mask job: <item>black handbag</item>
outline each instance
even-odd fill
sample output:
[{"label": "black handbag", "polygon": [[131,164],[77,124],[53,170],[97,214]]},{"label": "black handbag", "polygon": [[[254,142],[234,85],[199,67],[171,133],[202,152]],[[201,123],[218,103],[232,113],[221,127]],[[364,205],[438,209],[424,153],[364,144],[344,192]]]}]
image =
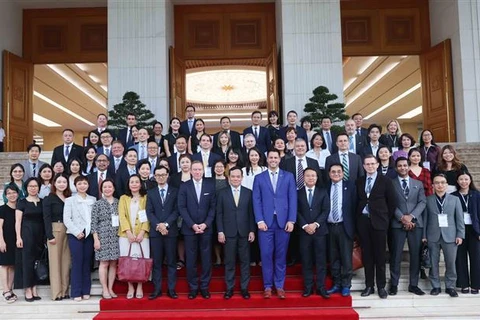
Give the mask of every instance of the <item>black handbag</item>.
[{"label": "black handbag", "polygon": [[431,268],[431,261],[429,253],[428,245],[424,243],[423,245],[422,243],[421,254],[421,267],[426,268]]},{"label": "black handbag", "polygon": [[48,256],[48,252],[47,245],[45,245],[41,256],[40,259],[34,261],[34,268],[35,274],[38,280],[41,281],[47,280],[49,275]]}]

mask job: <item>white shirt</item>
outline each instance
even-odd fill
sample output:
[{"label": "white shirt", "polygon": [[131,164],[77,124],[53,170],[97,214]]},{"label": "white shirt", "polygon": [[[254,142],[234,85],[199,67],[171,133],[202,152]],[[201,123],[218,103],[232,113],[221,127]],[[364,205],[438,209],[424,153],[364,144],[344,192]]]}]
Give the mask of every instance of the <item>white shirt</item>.
[{"label": "white shirt", "polygon": [[253,185],[256,174],[257,176],[260,172],[261,173],[268,169],[267,168],[262,166],[260,166],[255,170],[257,171],[252,171],[252,170],[247,173],[246,167],[242,168],[243,176],[242,182],[242,186],[251,190],[253,190]]},{"label": "white shirt", "polygon": [[[314,186],[310,188],[305,185],[306,194],[307,204],[309,200],[310,189],[312,193],[312,200],[313,202],[313,197],[315,193],[315,186]],[[321,226],[316,222],[314,222],[318,229]],[[303,229],[309,224],[306,224],[302,226],[302,230]]]},{"label": "white shirt", "polygon": [[3,128],[0,128],[0,142],[4,142],[3,141],[5,137],[5,132]]},{"label": "white shirt", "polygon": [[377,156],[378,148],[379,150],[379,145],[378,140],[376,145],[375,145],[371,143],[370,145],[372,150],[372,154],[375,156]]},{"label": "white shirt", "polygon": [[317,153],[312,149],[308,151],[305,156],[312,159],[317,160],[320,169],[324,169],[325,167],[326,158],[331,155],[329,150],[327,149],[321,149],[320,153],[317,156]]},{"label": "white shirt", "polygon": [[343,180],[341,180],[335,184],[332,181],[332,186],[330,192],[330,212],[327,221],[330,223],[334,223],[333,217],[332,215],[333,203],[334,185],[335,185],[337,186],[338,196],[337,210],[339,217],[339,221],[338,219],[337,223],[343,221],[342,207],[343,199]]}]

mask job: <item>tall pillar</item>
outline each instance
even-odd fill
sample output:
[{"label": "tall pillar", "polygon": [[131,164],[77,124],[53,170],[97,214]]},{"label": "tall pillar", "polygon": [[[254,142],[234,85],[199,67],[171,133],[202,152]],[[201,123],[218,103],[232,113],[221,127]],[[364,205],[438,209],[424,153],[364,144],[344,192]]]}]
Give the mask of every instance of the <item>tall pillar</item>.
[{"label": "tall pillar", "polygon": [[431,39],[432,47],[450,37],[452,45],[452,58],[456,127],[457,142],[480,142],[480,45],[478,41],[480,37],[480,3],[476,0],[447,1],[441,0],[429,0]]},{"label": "tall pillar", "polygon": [[125,92],[134,91],[140,95],[140,100],[155,114],[156,118],[166,126],[169,118],[169,57],[168,52],[169,46],[173,44],[173,4],[171,0],[152,1],[148,0],[125,1],[119,0],[108,0],[108,108],[112,109],[115,104],[120,103]]},{"label": "tall pillar", "polygon": [[[19,56],[22,56],[22,37],[23,33],[22,20],[22,9],[15,1],[0,1],[0,55],[5,49]],[[0,62],[0,75],[3,75],[3,63]],[[3,97],[3,86],[0,86],[0,97]],[[2,117],[2,105],[0,105],[0,120]]]},{"label": "tall pillar", "polygon": [[312,90],[321,85],[328,87],[331,92],[339,95],[339,102],[343,102],[343,81],[340,6],[340,0],[276,0],[276,18],[277,36],[280,52],[282,88],[281,87],[283,109],[285,114],[290,110],[296,110],[300,118],[303,114],[303,109],[309,98],[313,96]]}]

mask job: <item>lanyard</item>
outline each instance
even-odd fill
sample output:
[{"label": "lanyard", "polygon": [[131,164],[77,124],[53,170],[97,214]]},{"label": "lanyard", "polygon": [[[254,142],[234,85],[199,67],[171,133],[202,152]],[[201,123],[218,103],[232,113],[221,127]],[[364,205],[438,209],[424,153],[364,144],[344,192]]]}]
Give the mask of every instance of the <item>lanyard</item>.
[{"label": "lanyard", "polygon": [[461,198],[464,204],[465,204],[466,210],[468,213],[468,206],[469,198],[469,194],[465,195],[465,196],[461,194],[460,193],[461,197]]},{"label": "lanyard", "polygon": [[394,146],[396,145],[397,136],[395,134],[395,138],[392,138],[392,136],[390,133],[389,136],[392,141]]},{"label": "lanyard", "polygon": [[437,196],[435,197],[438,204],[440,205],[441,209],[441,214],[444,214],[444,205],[446,197],[441,201],[439,200]]},{"label": "lanyard", "polygon": [[429,150],[431,146],[430,146],[426,148],[424,146],[425,156],[425,160],[427,158]]}]

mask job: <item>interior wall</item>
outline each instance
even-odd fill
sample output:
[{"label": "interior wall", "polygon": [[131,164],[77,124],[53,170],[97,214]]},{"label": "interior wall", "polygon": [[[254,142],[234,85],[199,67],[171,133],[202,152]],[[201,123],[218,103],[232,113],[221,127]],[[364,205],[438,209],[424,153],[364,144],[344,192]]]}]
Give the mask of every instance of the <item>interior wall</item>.
[{"label": "interior wall", "polygon": [[[62,136],[62,132],[37,132],[37,134],[39,134],[43,136],[44,142],[42,149],[44,151],[53,151],[53,150],[56,146],[64,144],[63,143]],[[88,135],[87,131],[83,132],[75,132],[74,139],[74,143],[83,146],[83,137]]]}]

